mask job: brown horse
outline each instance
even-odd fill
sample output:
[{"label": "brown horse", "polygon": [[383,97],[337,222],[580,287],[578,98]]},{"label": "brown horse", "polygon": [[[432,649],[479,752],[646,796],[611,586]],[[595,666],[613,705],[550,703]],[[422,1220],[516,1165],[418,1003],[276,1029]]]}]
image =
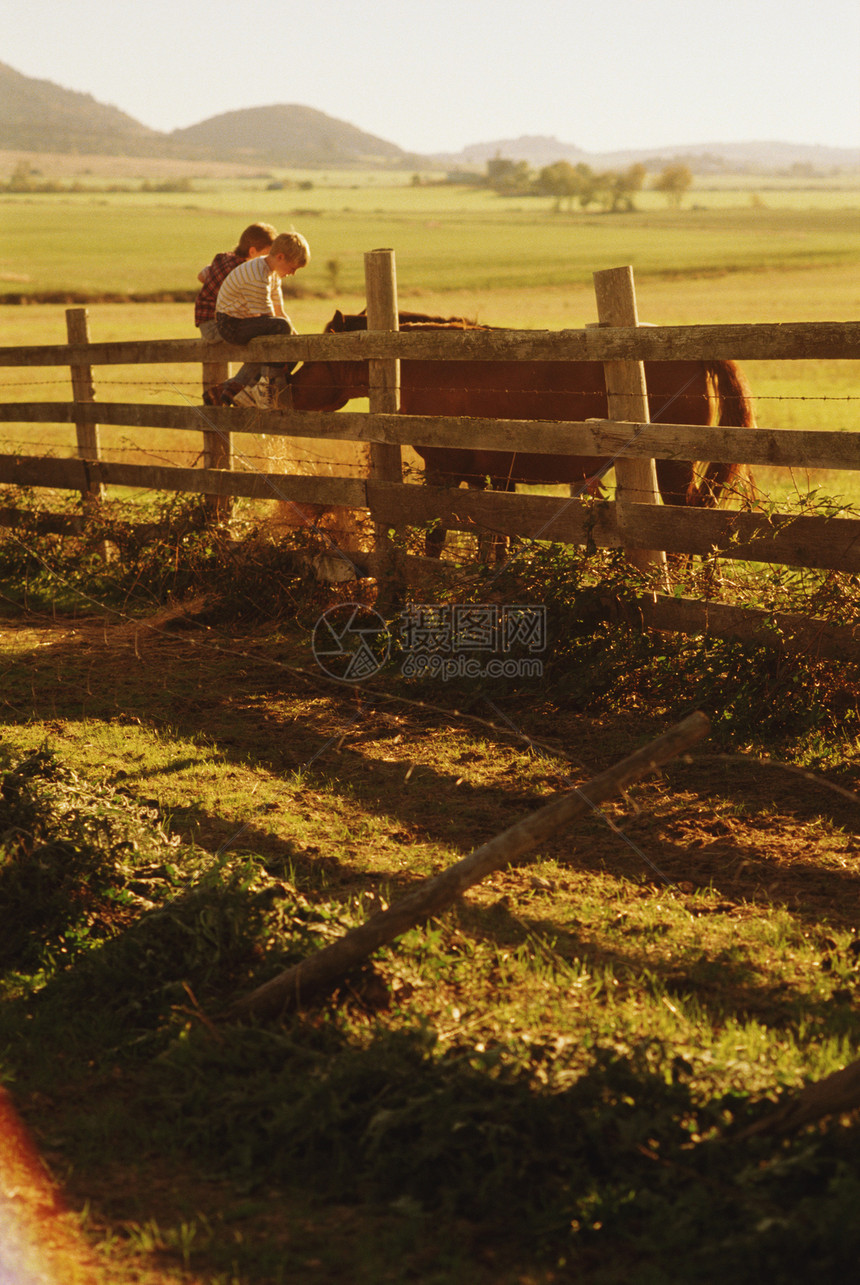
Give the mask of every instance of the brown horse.
[{"label": "brown horse", "polygon": [[[603,363],[595,361],[463,361],[401,360],[401,408],[404,414],[486,418],[581,421],[609,417]],[[732,361],[675,361],[645,362],[651,422],[755,427],[752,397],[744,376]],[[469,487],[513,490],[517,483],[566,484],[579,489],[611,463],[605,459],[569,455],[417,446],[428,480],[447,485],[466,483]],[[293,407],[298,410],[336,410],[353,398],[368,395],[369,369],[367,361],[305,363],[292,377]],[[660,493],[665,503],[713,508],[723,492],[741,473],[740,465],[659,459],[656,464]],[[415,313],[400,313],[401,329],[483,329],[461,318],[430,318]],[[366,329],[366,316],[336,314],[326,327],[326,334]],[[438,552],[442,534],[431,541],[428,552]]]}]

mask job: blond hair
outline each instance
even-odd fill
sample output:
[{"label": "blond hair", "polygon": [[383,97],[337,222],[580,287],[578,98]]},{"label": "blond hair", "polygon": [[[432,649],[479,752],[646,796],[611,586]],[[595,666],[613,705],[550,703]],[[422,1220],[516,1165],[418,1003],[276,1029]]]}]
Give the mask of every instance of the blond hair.
[{"label": "blond hair", "polygon": [[290,264],[294,264],[298,267],[304,267],[310,260],[310,249],[307,241],[301,234],[294,232],[285,232],[277,235],[272,243],[270,254],[283,254]]}]

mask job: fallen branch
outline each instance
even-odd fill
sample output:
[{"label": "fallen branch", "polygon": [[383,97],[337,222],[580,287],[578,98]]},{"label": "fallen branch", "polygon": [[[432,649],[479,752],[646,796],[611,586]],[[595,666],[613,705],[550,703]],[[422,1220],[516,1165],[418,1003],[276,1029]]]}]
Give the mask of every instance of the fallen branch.
[{"label": "fallen branch", "polygon": [[860,1061],[856,1061],[843,1068],[808,1086],[792,1097],[774,1112],[735,1135],[737,1141],[759,1134],[782,1133],[793,1132],[826,1116],[842,1114],[857,1110],[860,1105]]},{"label": "fallen branch", "polygon": [[555,832],[681,752],[707,733],[710,723],[704,714],[697,711],[660,737],[578,789],[562,794],[438,875],[422,883],[387,909],[300,963],[283,972],[234,1003],[226,1015],[233,1019],[271,1019],[331,992],[335,985],[364,959],[411,928],[449,908],[464,891],[544,842]]},{"label": "fallen branch", "polygon": [[836,793],[856,804],[860,803],[860,795],[804,768],[767,757],[758,757],[747,755],[716,754],[701,756],[698,762],[734,762],[775,769],[796,775],[819,787]]}]

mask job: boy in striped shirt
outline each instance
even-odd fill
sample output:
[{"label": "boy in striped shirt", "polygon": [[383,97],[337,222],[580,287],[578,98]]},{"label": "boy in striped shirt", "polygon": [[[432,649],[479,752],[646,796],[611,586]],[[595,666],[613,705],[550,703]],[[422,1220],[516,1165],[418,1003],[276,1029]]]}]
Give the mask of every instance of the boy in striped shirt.
[{"label": "boy in striped shirt", "polygon": [[[280,283],[283,277],[292,275],[310,260],[310,250],[306,239],[297,232],[280,233],[272,243],[268,254],[249,259],[232,270],[221,285],[217,296],[215,318],[219,336],[228,343],[246,344],[253,338],[263,335],[297,333],[285,311]],[[283,365],[266,367],[270,382],[283,375]],[[274,399],[270,395],[259,400],[258,404],[271,405]]]},{"label": "boy in striped shirt", "polygon": [[[231,270],[247,260],[268,253],[277,234],[276,228],[264,223],[255,223],[244,229],[234,251],[217,253],[211,263],[197,274],[202,287],[195,300],[195,323],[205,341],[216,342],[220,339],[215,319],[216,302],[218,290]],[[259,366],[244,364],[229,382],[229,391],[233,399],[242,388],[259,377]],[[213,404],[220,404],[220,388],[211,398],[206,395],[211,391],[207,390],[203,398]]]}]

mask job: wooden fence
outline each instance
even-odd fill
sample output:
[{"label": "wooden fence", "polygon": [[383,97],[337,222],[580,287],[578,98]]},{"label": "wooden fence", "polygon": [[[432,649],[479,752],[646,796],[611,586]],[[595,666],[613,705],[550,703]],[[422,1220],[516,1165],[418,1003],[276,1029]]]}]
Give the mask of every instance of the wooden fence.
[{"label": "wooden fence", "polygon": [[[0,455],[0,484],[73,490],[96,499],[108,485],[202,494],[223,505],[232,497],[303,502],[368,510],[378,528],[403,528],[436,521],[450,528],[623,549],[639,562],[660,561],[664,551],[860,573],[860,521],[845,518],[775,515],[737,509],[709,510],[662,506],[653,493],[653,460],[686,459],[836,470],[860,470],[860,432],[648,424],[641,362],[677,359],[855,359],[860,358],[860,322],[689,326],[639,326],[630,268],[595,274],[600,325],[557,332],[497,330],[398,331],[393,252],[376,250],[367,255],[368,331],[258,339],[243,348],[195,340],[90,342],[84,309],[69,310],[67,344],[0,348],[0,366],[17,368],[64,367],[71,370],[71,402],[0,402],[0,422],[76,425],[77,458]],[[459,419],[398,414],[398,367],[401,358],[496,361],[591,360],[605,363],[612,415],[638,391],[638,415],[580,422]],[[201,365],[204,387],[227,377],[230,362],[370,360],[371,411],[327,413],[95,402],[93,367],[189,363]],[[617,457],[618,497],[613,505],[585,506],[550,496],[418,486],[400,481],[400,448],[405,445],[457,447],[466,439],[470,448]],[[277,437],[369,443],[372,461],[366,477],[321,477],[233,469],[233,441],[240,434]],[[99,426],[173,429],[204,436],[202,467],[123,463],[100,459]],[[670,599],[662,626],[659,601],[648,606],[649,623],[668,628],[684,628]],[[713,623],[719,609],[690,604],[690,621]],[[0,510],[0,526],[21,520],[14,510]]]}]

